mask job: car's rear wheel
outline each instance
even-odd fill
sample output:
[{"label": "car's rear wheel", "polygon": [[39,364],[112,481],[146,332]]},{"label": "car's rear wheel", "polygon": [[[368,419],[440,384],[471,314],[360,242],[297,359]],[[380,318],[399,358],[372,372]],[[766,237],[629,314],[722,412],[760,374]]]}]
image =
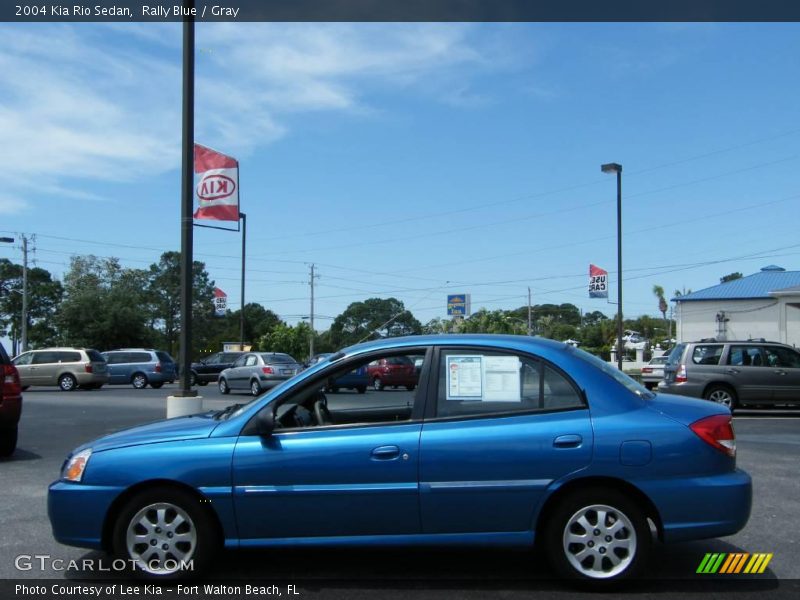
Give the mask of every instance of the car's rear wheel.
[{"label": "car's rear wheel", "polygon": [[736,396],[732,389],[725,386],[713,386],[705,391],[704,398],[721,404],[728,407],[729,409],[734,410],[738,404]]},{"label": "car's rear wheel", "polygon": [[650,533],[645,514],[636,504],[617,491],[598,488],[593,488],[572,494],[561,500],[544,525],[546,550],[556,570],[565,577],[594,583],[598,585],[631,577],[639,571],[646,561],[651,542]]},{"label": "car's rear wheel", "polygon": [[413,391],[415,389],[416,385],[407,385],[406,388],[409,391]]},{"label": "car's rear wheel", "polygon": [[[116,555],[135,566],[139,573],[152,578],[177,578],[190,575],[194,572],[204,573],[219,545],[219,539],[211,516],[196,497],[184,491],[176,489],[154,489],[144,491],[131,499],[121,511],[115,523],[113,537],[113,548]],[[189,570],[182,568],[186,564],[192,564]]]},{"label": "car's rear wheel", "polygon": [[77,387],[77,380],[73,375],[69,374],[64,374],[59,378],[58,382],[59,388],[63,391],[74,391]]},{"label": "car's rear wheel", "polygon": [[250,389],[251,395],[256,396],[258,396],[261,392],[261,387],[258,381],[257,380],[253,380],[250,385]]},{"label": "car's rear wheel", "polygon": [[384,385],[382,381],[379,377],[375,377],[372,382],[372,386],[376,391],[380,391],[384,389]]},{"label": "car's rear wheel", "polygon": [[136,389],[143,389],[148,385],[148,380],[146,376],[142,373],[137,373],[132,376],[131,382],[132,386]]},{"label": "car's rear wheel", "polygon": [[366,392],[367,388],[367,386],[363,385],[356,387],[358,393],[360,394],[364,394]]},{"label": "car's rear wheel", "polygon": [[224,378],[220,378],[218,381],[218,386],[220,393],[224,395],[229,394],[230,390],[226,380]]},{"label": "car's rear wheel", "polygon": [[16,448],[18,437],[18,429],[16,425],[15,427],[0,428],[0,457],[7,457],[12,455]]}]

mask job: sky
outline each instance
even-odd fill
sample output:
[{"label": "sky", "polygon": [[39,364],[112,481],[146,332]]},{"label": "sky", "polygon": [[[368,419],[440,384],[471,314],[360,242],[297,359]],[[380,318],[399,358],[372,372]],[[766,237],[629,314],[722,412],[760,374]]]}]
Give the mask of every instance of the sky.
[{"label": "sky", "polygon": [[[293,325],[310,312],[309,268],[315,264],[315,326],[323,332],[350,303],[374,297],[397,297],[423,323],[446,315],[446,294],[471,294],[472,309],[513,309],[527,304],[528,286],[534,303],[565,303],[614,316],[616,305],[587,295],[589,263],[609,270],[612,302],[617,294],[616,178],[600,172],[601,163],[622,163],[624,316],[659,315],[653,284],[673,291],[706,288],[735,270],[749,276],[770,263],[799,271],[800,27],[796,24],[484,24],[331,24],[200,23],[196,27],[196,141],[240,160],[241,210],[248,215],[246,301],[260,303]],[[0,194],[0,236],[30,237],[31,260],[60,278],[76,253],[116,257],[127,267],[145,268],[180,245],[181,25],[176,23],[96,24],[2,24],[0,28],[0,159],[5,169]],[[228,308],[239,308],[241,237],[236,233],[194,228],[194,255],[228,296]],[[0,257],[22,262],[18,244],[0,244]]]}]

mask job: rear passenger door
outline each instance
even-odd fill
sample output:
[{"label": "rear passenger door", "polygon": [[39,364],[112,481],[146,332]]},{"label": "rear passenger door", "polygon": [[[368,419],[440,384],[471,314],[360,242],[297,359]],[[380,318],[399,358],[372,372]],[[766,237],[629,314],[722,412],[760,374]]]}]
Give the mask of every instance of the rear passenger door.
[{"label": "rear passenger door", "polygon": [[777,379],[773,369],[769,367],[763,346],[751,344],[732,344],[729,351],[727,363],[728,365],[727,372],[734,378],[739,401],[745,403],[761,402],[770,403],[774,401],[773,385]]},{"label": "rear passenger door", "polygon": [[526,531],[531,529],[533,512],[552,481],[587,466],[592,458],[593,436],[589,411],[577,386],[562,372],[544,360],[528,355],[477,347],[442,349],[435,353],[432,374],[437,381],[435,391],[428,399],[420,449],[420,501],[423,533],[465,533]]},{"label": "rear passenger door", "polygon": [[765,346],[764,351],[768,367],[772,373],[773,389],[773,398],[776,403],[800,404],[800,353],[791,348],[778,346]]}]

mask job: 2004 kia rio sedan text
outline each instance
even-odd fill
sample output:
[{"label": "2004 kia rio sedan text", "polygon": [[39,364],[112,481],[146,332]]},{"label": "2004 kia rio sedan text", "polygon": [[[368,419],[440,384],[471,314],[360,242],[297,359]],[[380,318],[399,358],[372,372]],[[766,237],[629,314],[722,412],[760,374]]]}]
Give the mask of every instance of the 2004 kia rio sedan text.
[{"label": "2004 kia rio sedan text", "polygon": [[[56,540],[66,544],[106,550],[135,564],[148,576],[182,576],[180,565],[192,561],[197,574],[218,549],[299,545],[540,544],[560,575],[598,582],[632,577],[645,565],[651,542],[651,522],[661,541],[670,542],[731,535],[746,525],[751,507],[751,477],[736,468],[734,436],[729,409],[716,403],[652,393],[598,358],[562,343],[519,336],[462,335],[396,338],[354,346],[330,357],[248,403],[200,415],[170,419],[112,434],[77,448],[66,460],[61,476],[49,489],[49,514]],[[326,382],[378,359],[395,357],[424,358],[417,389],[371,389],[365,394],[323,395]]]}]

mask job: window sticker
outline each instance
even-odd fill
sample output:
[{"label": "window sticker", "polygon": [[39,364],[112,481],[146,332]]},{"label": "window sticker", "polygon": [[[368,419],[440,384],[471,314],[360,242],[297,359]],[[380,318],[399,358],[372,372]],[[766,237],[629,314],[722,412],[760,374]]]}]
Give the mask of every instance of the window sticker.
[{"label": "window sticker", "polygon": [[521,389],[521,380],[520,376],[521,362],[517,356],[485,356],[483,366],[485,387],[482,401],[522,402]]},{"label": "window sticker", "polygon": [[483,396],[482,365],[484,357],[480,355],[450,355],[446,357],[447,361],[448,384],[446,396],[446,400],[481,400]]}]

